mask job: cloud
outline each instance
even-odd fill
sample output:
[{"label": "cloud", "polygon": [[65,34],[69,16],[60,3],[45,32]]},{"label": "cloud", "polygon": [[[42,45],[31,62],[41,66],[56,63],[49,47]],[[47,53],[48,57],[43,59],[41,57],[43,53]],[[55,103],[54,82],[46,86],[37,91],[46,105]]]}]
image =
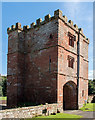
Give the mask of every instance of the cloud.
[{"label": "cloud", "polygon": [[[81,0],[77,0],[77,2],[68,2],[63,4],[63,9],[65,7],[66,10],[70,18],[73,18],[71,19],[75,21],[74,22],[78,21],[81,22],[79,21],[85,22],[86,21],[90,23],[90,24],[89,28],[91,26],[91,22],[93,22],[93,18],[92,20],[93,16],[93,10],[91,9],[92,10],[89,9],[88,11],[88,7],[90,7],[84,3],[81,3]],[[92,6],[93,8],[93,3]],[[88,28],[88,25],[87,26]]]},{"label": "cloud", "polygon": [[71,19],[74,20],[75,23],[76,17],[79,13],[80,8],[79,10],[80,6],[79,2],[72,2],[74,3],[70,2],[67,2],[63,4],[63,8],[67,10],[66,11],[68,15],[69,18],[73,18]]},{"label": "cloud", "polygon": [[88,79],[91,79],[95,78],[95,76],[93,76],[93,73],[95,73],[95,70],[89,70]]},{"label": "cloud", "polygon": [[88,79],[95,79],[95,69],[93,70],[89,70]]}]

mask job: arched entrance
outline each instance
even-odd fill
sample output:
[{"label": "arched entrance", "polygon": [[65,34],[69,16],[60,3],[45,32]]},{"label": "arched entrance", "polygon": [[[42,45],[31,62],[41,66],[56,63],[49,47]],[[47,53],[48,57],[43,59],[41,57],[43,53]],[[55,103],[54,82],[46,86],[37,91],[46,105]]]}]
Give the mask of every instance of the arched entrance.
[{"label": "arched entrance", "polygon": [[70,81],[66,83],[63,87],[63,109],[66,110],[74,110],[78,108],[77,105],[77,88],[76,84],[72,81]]}]

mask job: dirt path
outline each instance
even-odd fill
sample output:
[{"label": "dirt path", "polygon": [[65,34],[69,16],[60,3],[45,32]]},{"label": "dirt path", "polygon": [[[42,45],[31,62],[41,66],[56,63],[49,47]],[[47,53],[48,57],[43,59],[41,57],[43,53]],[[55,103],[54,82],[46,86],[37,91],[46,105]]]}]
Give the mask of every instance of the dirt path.
[{"label": "dirt path", "polygon": [[95,120],[95,110],[94,112],[92,111],[87,111],[75,110],[67,110],[63,112],[66,113],[71,114],[80,115],[84,117],[79,120],[83,120],[81,119],[85,120],[93,120],[90,118],[94,118],[92,119]]}]

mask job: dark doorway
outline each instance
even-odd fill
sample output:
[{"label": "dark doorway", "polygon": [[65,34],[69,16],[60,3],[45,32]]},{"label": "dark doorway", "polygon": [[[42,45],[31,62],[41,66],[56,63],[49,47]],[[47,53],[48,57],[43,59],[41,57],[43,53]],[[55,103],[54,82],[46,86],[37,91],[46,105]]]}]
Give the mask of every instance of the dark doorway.
[{"label": "dark doorway", "polygon": [[77,88],[76,84],[72,81],[70,81],[66,83],[63,87],[63,109],[66,110],[76,110],[78,108],[77,105]]}]

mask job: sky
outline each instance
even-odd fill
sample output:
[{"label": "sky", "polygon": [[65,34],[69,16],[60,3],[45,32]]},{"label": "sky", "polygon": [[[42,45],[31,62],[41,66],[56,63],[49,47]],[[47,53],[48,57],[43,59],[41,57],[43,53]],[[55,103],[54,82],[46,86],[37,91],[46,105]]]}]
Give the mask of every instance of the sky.
[{"label": "sky", "polygon": [[77,24],[79,28],[83,28],[83,31],[86,37],[90,39],[89,50],[89,78],[91,79],[93,76],[93,2],[2,2],[2,7],[0,2],[0,7],[2,15],[1,13],[0,15],[1,21],[0,28],[2,28],[2,31],[0,31],[0,39],[2,39],[0,42],[0,68],[2,67],[2,69],[0,69],[0,72],[2,75],[6,75],[7,73],[7,59],[8,41],[7,28],[10,27],[12,26],[10,25],[15,25],[15,23],[20,22],[22,26],[26,25],[30,25],[32,22],[36,22],[36,19],[41,18],[44,20],[44,16],[48,14],[49,14],[52,16],[54,15],[54,11],[58,9],[62,10],[63,14],[67,16],[68,20],[70,19],[75,23],[73,24]]}]

